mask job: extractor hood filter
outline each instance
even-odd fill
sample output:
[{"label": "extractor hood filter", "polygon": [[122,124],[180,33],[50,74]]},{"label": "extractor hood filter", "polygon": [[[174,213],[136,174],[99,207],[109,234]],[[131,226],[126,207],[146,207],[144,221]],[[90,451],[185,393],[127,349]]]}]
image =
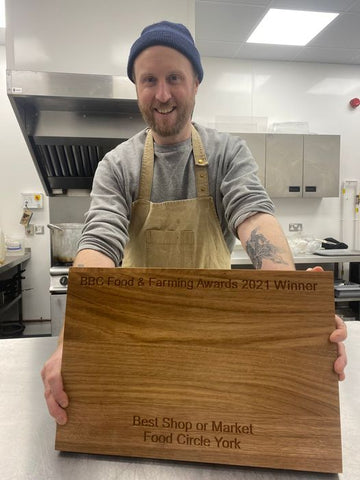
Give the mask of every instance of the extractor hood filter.
[{"label": "extractor hood filter", "polygon": [[67,138],[63,137],[59,139],[43,137],[33,137],[32,141],[33,145],[33,149],[38,163],[38,167],[51,190],[86,189],[90,189],[95,171],[99,162],[107,152],[116,147],[122,141],[119,139],[81,139]]}]

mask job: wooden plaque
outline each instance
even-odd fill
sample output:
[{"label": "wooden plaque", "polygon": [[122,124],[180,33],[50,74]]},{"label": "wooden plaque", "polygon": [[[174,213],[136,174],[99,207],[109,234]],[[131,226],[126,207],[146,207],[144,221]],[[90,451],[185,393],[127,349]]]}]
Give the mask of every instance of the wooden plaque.
[{"label": "wooden plaque", "polygon": [[71,268],[69,279],[62,369],[65,388],[69,395],[68,424],[57,427],[56,449],[64,451],[215,463],[325,472],[340,472],[342,468],[338,383],[333,367],[338,348],[328,340],[334,326],[333,280],[330,272],[290,272],[243,270],[133,269]]}]

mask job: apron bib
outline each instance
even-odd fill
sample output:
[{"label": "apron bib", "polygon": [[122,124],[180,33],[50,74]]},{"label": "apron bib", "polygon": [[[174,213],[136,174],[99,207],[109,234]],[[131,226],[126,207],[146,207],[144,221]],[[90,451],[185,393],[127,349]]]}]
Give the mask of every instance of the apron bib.
[{"label": "apron bib", "polygon": [[132,210],[129,228],[129,240],[124,250],[123,267],[141,267],[230,269],[230,253],[226,244],[216,212],[213,200],[209,193],[208,173],[207,169],[208,165],[202,142],[196,129],[192,126],[192,143],[195,165],[195,170],[197,197],[192,199],[154,203],[150,201],[153,176],[154,156],[153,138],[150,129],[146,138],[140,178],[139,193],[138,198],[132,205]]}]

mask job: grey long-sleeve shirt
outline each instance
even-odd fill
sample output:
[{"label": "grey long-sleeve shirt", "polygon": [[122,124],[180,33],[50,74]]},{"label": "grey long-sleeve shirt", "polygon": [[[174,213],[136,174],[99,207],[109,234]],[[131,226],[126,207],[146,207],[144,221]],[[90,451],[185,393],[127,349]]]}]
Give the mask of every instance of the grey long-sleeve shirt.
[{"label": "grey long-sleeve shirt", "polygon": [[[86,215],[84,229],[79,245],[79,250],[88,248],[102,252],[113,260],[117,266],[121,264],[124,248],[128,240],[128,228],[131,217],[131,205],[137,199],[140,172],[146,134],[143,130],[105,155],[99,164],[94,177],[90,208]],[[274,214],[274,206],[256,175],[257,166],[245,142],[238,137],[194,124],[201,137],[208,160],[209,189],[214,203],[224,237],[230,251],[232,251],[235,243],[236,229],[246,218],[258,212]],[[196,189],[191,139],[175,145],[165,146],[155,144],[154,172],[151,199],[154,203],[192,198],[196,197]]]}]

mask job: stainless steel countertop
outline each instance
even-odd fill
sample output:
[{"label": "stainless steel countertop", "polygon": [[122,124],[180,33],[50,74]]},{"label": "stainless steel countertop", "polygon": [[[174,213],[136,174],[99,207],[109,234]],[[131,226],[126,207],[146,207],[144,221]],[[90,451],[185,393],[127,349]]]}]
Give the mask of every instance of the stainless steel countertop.
[{"label": "stainless steel countertop", "polygon": [[3,264],[0,264],[0,273],[3,273],[8,270],[23,263],[31,258],[31,250],[29,249],[25,249],[24,255],[20,255],[6,256]]},{"label": "stainless steel countertop", "polygon": [[[303,264],[311,264],[315,265],[340,263],[353,262],[360,262],[360,256],[356,255],[326,256],[310,254],[304,254],[300,255],[294,256],[294,262],[296,265]],[[245,251],[241,247],[236,246],[231,256],[231,265],[252,265],[251,261]]]},{"label": "stainless steel countertop", "polygon": [[349,361],[346,380],[340,384],[340,392],[344,472],[340,475],[265,469],[176,462],[78,454],[61,453],[54,450],[55,424],[47,412],[40,375],[42,365],[56,347],[57,338],[52,337],[0,340],[0,479],[6,480],[200,480],[358,480],[360,476],[360,457],[359,453],[360,435],[360,321],[348,322],[349,337],[346,342]]}]

